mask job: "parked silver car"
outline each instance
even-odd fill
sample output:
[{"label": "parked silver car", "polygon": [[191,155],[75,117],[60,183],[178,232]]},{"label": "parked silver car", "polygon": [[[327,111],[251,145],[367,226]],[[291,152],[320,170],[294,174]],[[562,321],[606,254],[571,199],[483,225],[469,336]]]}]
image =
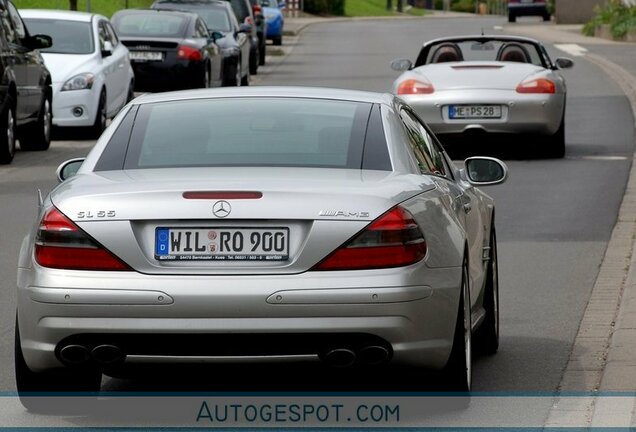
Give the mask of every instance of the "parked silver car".
[{"label": "parked silver car", "polygon": [[395,60],[390,64],[394,70],[404,72],[393,82],[392,91],[406,101],[432,129],[437,134],[460,134],[478,131],[506,134],[536,134],[543,137],[543,153],[550,157],[563,157],[565,152],[565,111],[567,90],[565,80],[557,70],[572,67],[573,62],[566,58],[557,58],[554,64],[541,43],[533,39],[511,36],[465,36],[436,39],[424,44],[414,64],[406,59]]},{"label": "parked silver car", "polygon": [[16,346],[17,392],[99,390],[101,374],[139,363],[278,361],[321,361],[337,366],[396,364],[447,370],[453,389],[470,389],[472,336],[478,328],[485,351],[497,351],[499,333],[497,263],[493,200],[474,186],[501,183],[508,177],[504,163],[492,158],[470,158],[459,171],[411,108],[392,95],[327,89],[258,87],[145,95],[134,100],[119,114],[85,160],[68,161],[57,172],[62,183],[43,200],[37,225],[25,238],[19,259]]}]

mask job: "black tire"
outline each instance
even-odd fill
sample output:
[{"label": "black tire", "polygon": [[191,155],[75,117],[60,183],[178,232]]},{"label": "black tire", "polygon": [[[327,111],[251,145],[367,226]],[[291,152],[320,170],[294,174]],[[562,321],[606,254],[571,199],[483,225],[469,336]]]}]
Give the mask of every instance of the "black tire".
[{"label": "black tire", "polygon": [[257,75],[258,67],[258,58],[259,52],[258,47],[250,51],[249,67],[249,71],[251,75]]},{"label": "black tire", "polygon": [[508,22],[512,23],[516,22],[516,15],[514,13],[510,12],[509,11],[508,18]]},{"label": "black tire", "polygon": [[128,103],[134,99],[135,97],[135,88],[134,81],[131,81],[130,85],[129,83],[129,86],[126,99],[126,103]]},{"label": "black tire", "polygon": [[551,15],[549,14],[551,13],[545,12],[542,17],[544,22],[545,20],[546,22],[551,20]]},{"label": "black tire", "polygon": [[278,37],[273,38],[273,45],[277,46],[281,46],[282,44],[282,36]]},{"label": "black tire", "polygon": [[95,120],[93,124],[89,129],[89,133],[90,137],[96,139],[100,137],[106,127],[107,116],[106,99],[106,92],[102,89],[98,103]]},{"label": "black tire", "polygon": [[236,64],[228,64],[224,71],[223,85],[224,87],[241,86],[241,76],[242,72],[240,68],[241,66],[241,60],[239,57],[236,61]]},{"label": "black tire", "polygon": [[462,268],[462,283],[460,299],[454,335],[453,345],[449,359],[444,371],[446,380],[451,391],[462,392],[469,392],[472,384],[472,334],[471,309],[468,272],[468,265],[466,259]]},{"label": "black tire", "polygon": [[553,158],[557,159],[565,157],[565,120],[563,119],[556,133],[548,138],[546,143],[544,145],[544,156],[547,158]]},{"label": "black tire", "polygon": [[52,107],[51,96],[47,94],[43,99],[38,116],[38,119],[35,125],[29,125],[20,136],[20,148],[24,151],[46,151],[50,147],[52,128]]},{"label": "black tire", "polygon": [[16,135],[14,102],[12,97],[8,95],[4,108],[0,114],[0,164],[7,164],[11,163],[15,155],[16,149]]},{"label": "black tire", "polygon": [[496,235],[494,223],[494,218],[492,222],[490,241],[490,258],[487,269],[484,299],[483,304],[486,314],[483,322],[476,335],[477,345],[483,354],[492,355],[498,351],[499,345],[499,300],[498,267]]},{"label": "black tire", "polygon": [[44,372],[32,372],[26,363],[22,353],[18,323],[16,318],[14,350],[14,360],[16,387],[21,403],[30,411],[39,412],[52,410],[56,408],[50,406],[50,400],[43,400],[43,398],[29,397],[35,393],[94,392],[99,392],[101,384],[101,372],[95,368],[70,369],[66,368]]}]

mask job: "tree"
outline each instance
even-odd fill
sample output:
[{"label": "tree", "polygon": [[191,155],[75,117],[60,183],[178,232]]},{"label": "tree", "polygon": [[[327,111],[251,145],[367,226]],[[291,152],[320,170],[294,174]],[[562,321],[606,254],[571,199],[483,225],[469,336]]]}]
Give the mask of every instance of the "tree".
[{"label": "tree", "polygon": [[397,12],[403,13],[403,4],[404,0],[397,0]]},{"label": "tree", "polygon": [[69,5],[70,10],[77,11],[78,9],[78,0],[69,0]]},{"label": "tree", "polygon": [[392,0],[387,0],[387,4],[386,8],[387,10],[391,10],[393,9],[393,5]]}]

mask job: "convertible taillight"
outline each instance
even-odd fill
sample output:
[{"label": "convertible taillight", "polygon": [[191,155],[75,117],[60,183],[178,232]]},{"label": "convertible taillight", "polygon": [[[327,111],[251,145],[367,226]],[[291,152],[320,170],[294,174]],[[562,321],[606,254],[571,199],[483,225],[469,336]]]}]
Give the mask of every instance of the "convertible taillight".
[{"label": "convertible taillight", "polygon": [[423,259],[426,254],[427,248],[424,237],[412,215],[402,207],[397,206],[384,214],[373,222],[349,241],[334,251],[311,270],[317,271],[338,270],[354,270],[375,269],[406,266],[413,264]]},{"label": "convertible taillight", "polygon": [[516,89],[517,93],[532,94],[552,94],[556,93],[556,84],[552,81],[548,79],[544,78],[535,79],[527,80],[519,84]]},{"label": "convertible taillight", "polygon": [[400,83],[397,90],[398,95],[406,94],[404,95],[415,94],[430,94],[434,93],[434,88],[432,84],[426,81],[412,79],[408,79]]},{"label": "convertible taillight", "polygon": [[132,271],[130,267],[100,245],[56,208],[54,207],[45,213],[38,230],[35,245],[35,260],[39,265],[50,268],[74,270],[121,271]]},{"label": "convertible taillight", "polygon": [[202,55],[200,51],[196,48],[185,45],[180,45],[177,50],[177,55],[178,59],[194,61],[202,61]]}]

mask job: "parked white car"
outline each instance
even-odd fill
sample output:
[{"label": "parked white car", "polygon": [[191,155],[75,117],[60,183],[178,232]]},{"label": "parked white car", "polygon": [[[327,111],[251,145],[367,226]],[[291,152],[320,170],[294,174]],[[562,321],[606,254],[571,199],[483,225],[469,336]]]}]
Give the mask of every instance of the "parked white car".
[{"label": "parked white car", "polygon": [[60,127],[89,127],[93,136],[99,136],[106,126],[107,119],[116,115],[119,111],[134,95],[134,74],[130,64],[128,50],[119,40],[109,20],[104,16],[82,12],[47,10],[21,10],[20,13],[30,31],[50,35],[53,39],[53,47],[41,50],[45,63],[52,75],[53,102],[53,125]]}]

